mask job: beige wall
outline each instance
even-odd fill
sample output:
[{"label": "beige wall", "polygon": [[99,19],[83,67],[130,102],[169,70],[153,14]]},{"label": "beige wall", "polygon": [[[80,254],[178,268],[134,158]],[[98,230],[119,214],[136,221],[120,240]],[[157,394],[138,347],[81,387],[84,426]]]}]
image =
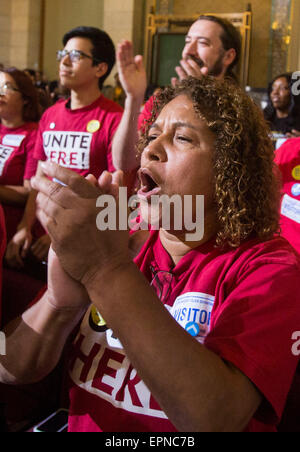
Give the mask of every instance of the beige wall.
[{"label": "beige wall", "polygon": [[9,64],[10,55],[10,25],[11,9],[11,5],[9,0],[1,0],[0,3],[0,62],[6,65]]},{"label": "beige wall", "polygon": [[[125,39],[133,40],[137,51],[142,52],[143,37],[144,11],[143,6],[145,0],[55,0],[46,0],[45,17],[44,39],[43,54],[43,65],[45,74],[51,79],[57,79],[57,64],[55,58],[56,51],[62,47],[62,37],[65,32],[77,26],[82,25],[94,26],[105,30],[111,37],[116,46],[120,40]],[[111,76],[107,79],[106,84],[114,84],[113,76],[117,70],[115,66],[112,72]]]},{"label": "beige wall", "polygon": [[62,48],[62,38],[65,33],[74,27],[82,25],[90,26],[94,26],[99,28],[103,28],[103,14],[104,0],[45,0],[45,18],[44,35],[43,58],[43,64],[44,72],[51,81],[57,78],[57,72],[56,51]]},{"label": "beige wall", "polygon": [[41,19],[41,0],[0,0],[0,62],[10,66],[15,66],[21,69],[28,67],[38,68],[39,62]]},{"label": "beige wall", "polygon": [[[104,5],[103,28],[112,38],[116,46],[122,40],[127,39],[133,42],[135,50],[135,52],[141,53],[143,50],[144,18],[144,0],[104,0]],[[115,66],[111,75],[104,84],[109,84],[114,85],[113,75],[117,72],[117,68]]]},{"label": "beige wall", "polygon": [[299,25],[300,21],[300,0],[293,0],[292,6],[291,23],[292,27],[291,34],[291,43],[289,52],[288,65],[287,70],[291,72],[298,71],[300,70],[300,29]]}]

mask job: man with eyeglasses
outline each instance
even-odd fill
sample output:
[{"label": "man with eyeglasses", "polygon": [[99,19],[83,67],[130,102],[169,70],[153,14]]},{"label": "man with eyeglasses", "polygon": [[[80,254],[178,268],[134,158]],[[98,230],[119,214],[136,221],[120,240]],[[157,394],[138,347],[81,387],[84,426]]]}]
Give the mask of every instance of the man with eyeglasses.
[{"label": "man with eyeglasses", "polygon": [[61,85],[70,91],[70,96],[68,100],[59,102],[45,112],[40,123],[39,136],[35,149],[35,157],[39,160],[51,160],[84,176],[91,173],[97,177],[105,170],[113,169],[110,150],[112,137],[119,123],[123,110],[116,104],[105,98],[101,93],[104,81],[110,73],[115,62],[115,50],[112,40],[104,31],[91,27],[78,27],[65,34],[63,38],[64,49],[57,52],[57,59],[59,63],[59,77]]},{"label": "man with eyeglasses", "polygon": [[40,160],[48,159],[54,161],[62,166],[70,168],[84,176],[91,173],[98,177],[106,169],[113,169],[110,152],[111,140],[122,114],[122,110],[118,105],[103,97],[101,91],[104,81],[110,73],[115,61],[114,46],[110,38],[105,32],[89,27],[79,27],[67,33],[63,39],[64,49],[57,52],[57,59],[59,63],[59,76],[62,86],[70,90],[70,99],[56,104],[46,112],[41,121],[40,128],[40,136],[35,149],[35,157]]},{"label": "man with eyeglasses", "polygon": [[[120,106],[102,95],[101,90],[115,63],[115,48],[113,42],[106,32],[93,27],[82,26],[73,29],[65,34],[63,38],[64,49],[57,51],[57,59],[59,63],[59,77],[61,85],[71,93],[69,99],[59,101],[51,107],[47,109],[41,118],[34,156],[38,160],[50,160],[83,176],[91,174],[98,178],[104,170],[114,171],[111,154],[111,147],[112,139],[121,119],[123,110]],[[24,258],[31,242],[31,227],[35,219],[35,202],[36,194],[33,190],[29,198],[23,222],[27,226],[20,229],[15,239],[19,245],[19,252]],[[45,235],[45,241],[48,249],[51,241]]]}]

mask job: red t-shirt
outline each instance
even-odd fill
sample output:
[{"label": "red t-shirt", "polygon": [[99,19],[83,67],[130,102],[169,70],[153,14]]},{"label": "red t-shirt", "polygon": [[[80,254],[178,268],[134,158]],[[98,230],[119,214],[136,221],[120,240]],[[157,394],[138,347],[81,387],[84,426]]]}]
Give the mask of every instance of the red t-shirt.
[{"label": "red t-shirt", "polygon": [[[36,173],[37,162],[33,156],[33,152],[36,140],[38,123],[26,123],[22,126],[17,128],[8,128],[0,124],[0,185],[9,185],[22,186],[25,179],[29,179]],[[5,216],[8,242],[16,230],[16,229],[23,215],[24,207],[15,206],[3,204]]]},{"label": "red t-shirt", "polygon": [[111,149],[112,139],[121,119],[123,111],[119,105],[101,95],[97,100],[90,105],[80,109],[72,110],[68,108],[69,101],[62,100],[58,102],[53,106],[46,110],[41,119],[34,155],[37,160],[51,160],[66,168],[73,170],[83,176],[91,174],[98,178],[104,170],[113,171]]},{"label": "red t-shirt", "polygon": [[[280,419],[297,364],[298,358],[292,354],[292,333],[299,330],[300,318],[298,287],[300,274],[299,257],[285,239],[279,237],[264,243],[253,240],[246,243],[235,250],[221,251],[211,241],[189,252],[174,268],[170,257],[161,244],[157,231],[152,231],[135,262],[150,283],[155,275],[159,275],[160,283],[152,284],[158,294],[163,294],[165,307],[177,322],[198,341],[224,359],[232,363],[248,377],[264,396],[264,401],[245,431],[274,431]],[[120,342],[101,320],[95,308],[91,307],[83,320],[79,334],[75,340],[70,369],[72,384],[70,392],[70,413],[69,430],[73,432],[82,431],[146,431],[151,432],[176,431],[130,363]],[[144,344],[140,344],[142,354]]]},{"label": "red t-shirt", "polygon": [[294,138],[286,141],[276,152],[275,161],[281,171],[282,179],[282,195],[280,215],[281,219],[281,226],[282,234],[293,246],[300,254],[300,138]]},{"label": "red t-shirt", "polygon": [[152,115],[152,110],[154,106],[154,98],[152,95],[145,104],[139,116],[138,123],[138,128],[139,130],[143,130],[144,127],[146,122],[150,120]]}]

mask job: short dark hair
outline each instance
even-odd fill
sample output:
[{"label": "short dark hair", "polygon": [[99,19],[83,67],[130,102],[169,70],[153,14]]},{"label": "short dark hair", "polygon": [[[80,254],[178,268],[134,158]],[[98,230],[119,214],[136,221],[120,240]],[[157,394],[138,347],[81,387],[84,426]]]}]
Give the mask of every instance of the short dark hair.
[{"label": "short dark hair", "polygon": [[241,36],[237,28],[229,21],[220,17],[215,16],[211,15],[201,15],[197,20],[205,20],[210,21],[216,23],[220,25],[223,31],[220,37],[224,50],[228,50],[232,48],[236,51],[236,56],[234,60],[227,69],[227,75],[234,76],[233,72],[233,68],[237,65],[240,59],[241,53]]},{"label": "short dark hair", "polygon": [[102,62],[106,63],[108,67],[107,71],[99,80],[99,88],[102,88],[104,82],[111,72],[116,60],[115,53],[115,47],[112,40],[108,34],[104,31],[94,27],[83,26],[79,26],[71,30],[64,35],[63,40],[63,45],[65,46],[69,40],[75,37],[80,37],[89,39],[91,41],[93,48],[92,47],[93,64],[94,66]]},{"label": "short dark hair", "polygon": [[17,87],[25,101],[22,114],[23,120],[26,122],[38,122],[40,118],[41,114],[41,109],[39,103],[37,90],[33,84],[31,79],[25,72],[18,69],[14,67],[10,67],[1,69],[1,72],[5,73],[12,77],[16,83]]}]

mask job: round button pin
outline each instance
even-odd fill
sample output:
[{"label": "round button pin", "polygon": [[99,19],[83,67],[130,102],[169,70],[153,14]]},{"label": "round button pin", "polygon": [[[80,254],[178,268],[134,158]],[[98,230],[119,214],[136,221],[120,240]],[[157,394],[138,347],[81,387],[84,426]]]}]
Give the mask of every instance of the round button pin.
[{"label": "round button pin", "polygon": [[100,129],[101,125],[100,121],[96,120],[93,120],[89,122],[87,126],[87,131],[91,133],[95,133],[96,132]]},{"label": "round button pin", "polygon": [[299,165],[295,167],[292,172],[292,175],[295,180],[300,180],[300,165]]},{"label": "round button pin", "polygon": [[294,196],[299,196],[300,194],[300,183],[296,183],[298,184],[294,184],[292,187],[291,192],[293,195]]}]

